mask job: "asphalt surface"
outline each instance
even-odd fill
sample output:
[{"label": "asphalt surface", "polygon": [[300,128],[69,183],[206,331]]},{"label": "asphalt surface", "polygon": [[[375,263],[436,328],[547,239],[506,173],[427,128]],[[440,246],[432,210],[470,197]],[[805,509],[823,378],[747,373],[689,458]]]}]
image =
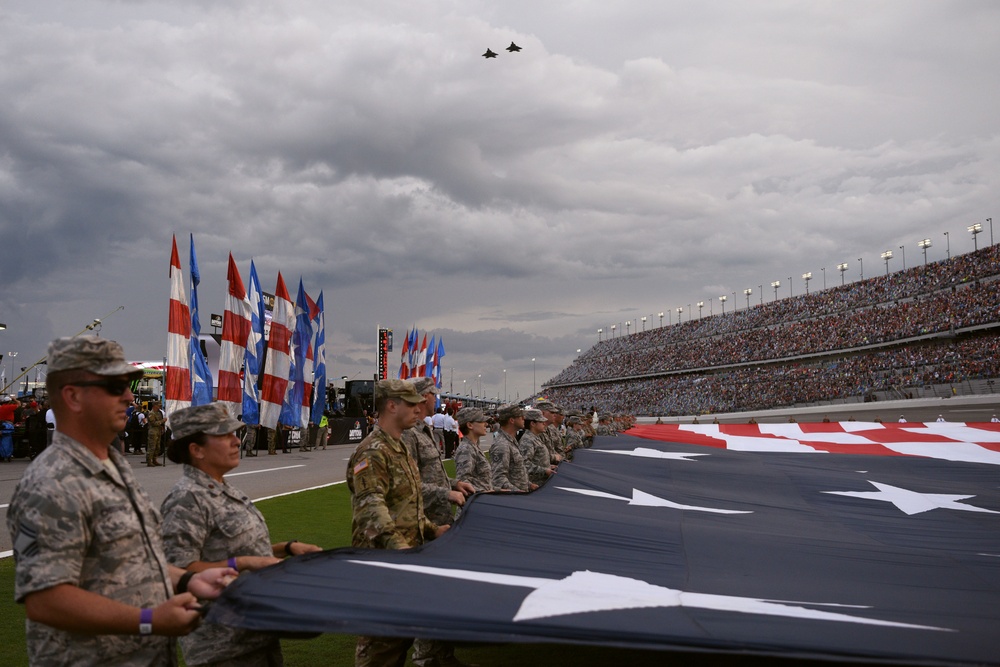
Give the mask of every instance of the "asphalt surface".
[{"label": "asphalt surface", "polygon": [[[271,457],[264,451],[257,456],[242,459],[240,466],[226,477],[227,481],[256,500],[277,495],[286,494],[345,481],[347,460],[356,445],[336,445],[329,448],[304,452],[293,449],[287,454],[279,452]],[[158,507],[179,477],[181,466],[170,463],[161,467],[146,467],[145,455],[127,455],[138,481]],[[0,517],[3,521],[0,531],[0,556],[7,557],[12,547],[6,524],[7,508],[16,485],[29,463],[28,459],[16,459],[10,462],[0,463]]]}]

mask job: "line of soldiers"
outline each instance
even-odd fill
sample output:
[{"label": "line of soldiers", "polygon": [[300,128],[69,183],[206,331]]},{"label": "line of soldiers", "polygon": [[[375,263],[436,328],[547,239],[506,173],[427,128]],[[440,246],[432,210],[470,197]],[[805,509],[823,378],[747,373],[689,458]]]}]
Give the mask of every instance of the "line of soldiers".
[{"label": "line of soldiers", "polygon": [[[495,433],[488,462],[484,456],[482,439],[488,431],[488,417],[478,408],[461,408],[455,417],[463,437],[455,453],[456,479],[449,478],[444,468],[440,443],[427,419],[434,413],[438,392],[433,379],[425,377],[411,380],[389,379],[375,383],[374,398],[377,421],[372,431],[358,446],[347,464],[347,481],[352,503],[352,546],[366,548],[401,549],[414,548],[445,534],[469,495],[480,491],[532,491],[556,472],[557,464],[572,457],[573,450],[592,444],[594,432],[580,414],[564,415],[562,409],[548,401],[526,410],[516,405],[503,405],[498,412],[499,430]],[[354,664],[361,667],[404,664],[411,643],[414,647],[412,662],[420,667],[461,667],[451,643],[432,639],[359,636]],[[566,435],[559,429],[566,417]]]}]

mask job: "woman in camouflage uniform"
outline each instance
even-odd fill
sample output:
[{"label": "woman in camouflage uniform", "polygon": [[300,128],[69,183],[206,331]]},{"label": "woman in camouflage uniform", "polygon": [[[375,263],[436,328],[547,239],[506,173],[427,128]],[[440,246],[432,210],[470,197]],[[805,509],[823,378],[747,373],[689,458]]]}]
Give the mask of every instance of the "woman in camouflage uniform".
[{"label": "woman in camouflage uniform", "polygon": [[[240,443],[235,431],[242,427],[242,423],[232,418],[222,404],[214,403],[177,410],[170,415],[172,437],[166,452],[171,461],[184,464],[183,474],[162,504],[164,546],[169,562],[190,572],[226,564],[240,571],[254,571],[278,562],[283,557],[319,551],[319,547],[294,540],[272,544],[265,520],[247,496],[224,481],[223,476],[238,466]],[[283,664],[279,640],[273,635],[206,623],[180,642],[187,665],[270,667]]]},{"label": "woman in camouflage uniform", "polygon": [[456,418],[463,437],[455,452],[454,457],[456,469],[456,480],[467,482],[472,485],[476,492],[485,492],[493,490],[491,479],[492,475],[490,464],[481,450],[480,440],[488,430],[486,417],[481,409],[468,407],[458,411]]}]

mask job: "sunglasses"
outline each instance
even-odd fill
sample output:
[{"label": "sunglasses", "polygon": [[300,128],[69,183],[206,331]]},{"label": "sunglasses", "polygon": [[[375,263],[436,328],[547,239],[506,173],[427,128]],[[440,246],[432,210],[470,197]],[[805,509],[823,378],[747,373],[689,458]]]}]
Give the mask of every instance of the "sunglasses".
[{"label": "sunglasses", "polygon": [[112,396],[121,396],[131,387],[131,380],[120,378],[106,378],[106,379],[77,382],[71,383],[71,386],[86,387],[99,387]]}]

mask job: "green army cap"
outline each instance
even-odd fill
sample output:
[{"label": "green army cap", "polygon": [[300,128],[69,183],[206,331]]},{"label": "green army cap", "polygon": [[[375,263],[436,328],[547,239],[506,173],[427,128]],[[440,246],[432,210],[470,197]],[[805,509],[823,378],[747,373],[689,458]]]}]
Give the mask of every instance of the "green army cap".
[{"label": "green army cap", "polygon": [[429,377],[420,377],[411,380],[417,393],[421,395],[429,393],[439,394],[439,392],[436,386],[434,379]]},{"label": "green army cap", "polygon": [[143,376],[143,371],[127,362],[121,345],[115,341],[92,336],[79,336],[70,338],[61,338],[54,340],[49,344],[47,358],[47,373],[74,370],[82,370],[103,376],[117,376],[124,375],[131,379],[137,379]]},{"label": "green army cap", "polygon": [[424,401],[423,396],[417,392],[413,382],[400,379],[385,379],[376,383],[374,392],[376,400],[394,398],[398,398],[410,404],[418,404]]},{"label": "green army cap", "polygon": [[172,439],[177,440],[199,433],[210,435],[220,435],[232,433],[241,428],[244,424],[231,416],[226,407],[222,403],[214,402],[206,404],[179,409],[171,413],[168,420]]}]

